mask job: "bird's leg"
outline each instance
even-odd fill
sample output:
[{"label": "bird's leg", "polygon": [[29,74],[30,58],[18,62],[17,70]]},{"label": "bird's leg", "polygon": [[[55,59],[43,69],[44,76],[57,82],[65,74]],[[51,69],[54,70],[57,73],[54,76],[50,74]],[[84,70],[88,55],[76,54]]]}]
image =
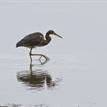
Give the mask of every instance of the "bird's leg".
[{"label": "bird's leg", "polygon": [[44,55],[42,54],[41,53],[40,60],[43,56],[46,60],[48,58]]},{"label": "bird's leg", "polygon": [[30,54],[33,56],[40,56],[39,60],[40,59],[43,57],[46,59],[48,58],[44,55],[42,54]]},{"label": "bird's leg", "polygon": [[30,54],[33,56],[41,56],[41,54]]},{"label": "bird's leg", "polygon": [[50,59],[46,56],[42,54],[40,54],[40,57],[39,59],[40,61],[43,56],[46,60],[48,60]]},{"label": "bird's leg", "polygon": [[31,47],[29,54],[31,57],[32,53],[32,49]]},{"label": "bird's leg", "polygon": [[32,58],[30,54],[30,67],[32,64]]},{"label": "bird's leg", "polygon": [[41,54],[32,54],[32,49],[31,47],[29,54],[31,56],[41,56]]},{"label": "bird's leg", "polygon": [[[44,57],[45,58],[45,62],[46,62],[50,59],[48,57],[42,54],[32,54],[32,48],[31,48],[29,53],[30,57],[30,64],[32,64],[32,57],[30,56],[40,56],[39,60],[41,63],[41,58]],[[43,64],[43,63],[42,62],[42,64]]]},{"label": "bird's leg", "polygon": [[47,61],[49,58],[42,54],[30,54],[33,56],[40,56],[39,60],[41,60],[42,57],[44,57]]}]

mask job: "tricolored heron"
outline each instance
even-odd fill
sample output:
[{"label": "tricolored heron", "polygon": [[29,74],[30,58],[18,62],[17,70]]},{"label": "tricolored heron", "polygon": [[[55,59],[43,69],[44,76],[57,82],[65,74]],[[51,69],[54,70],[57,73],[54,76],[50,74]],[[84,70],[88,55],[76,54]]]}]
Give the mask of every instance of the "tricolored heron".
[{"label": "tricolored heron", "polygon": [[46,33],[45,38],[42,33],[38,32],[32,33],[26,36],[22,39],[16,44],[16,47],[26,47],[30,48],[29,56],[30,54],[30,56],[33,55],[39,55],[41,59],[42,55],[46,60],[47,58],[45,55],[41,54],[32,54],[32,49],[36,47],[41,47],[46,45],[49,44],[50,40],[51,42],[51,38],[50,35],[55,35],[61,38],[63,38],[59,35],[57,34],[52,30],[50,30]]}]

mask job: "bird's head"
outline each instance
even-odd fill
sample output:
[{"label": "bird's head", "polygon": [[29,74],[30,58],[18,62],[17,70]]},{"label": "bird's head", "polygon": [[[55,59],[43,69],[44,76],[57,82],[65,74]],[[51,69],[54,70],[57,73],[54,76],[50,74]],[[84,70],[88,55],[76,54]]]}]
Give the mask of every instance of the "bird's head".
[{"label": "bird's head", "polygon": [[50,31],[46,32],[50,35],[55,35],[61,38],[64,38],[62,37],[56,33],[52,30],[48,30]]}]

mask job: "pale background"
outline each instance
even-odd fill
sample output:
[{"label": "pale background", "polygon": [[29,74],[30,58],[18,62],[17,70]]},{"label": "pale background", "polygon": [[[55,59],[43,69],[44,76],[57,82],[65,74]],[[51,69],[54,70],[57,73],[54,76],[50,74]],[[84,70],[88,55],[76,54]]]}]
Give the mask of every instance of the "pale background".
[{"label": "pale background", "polygon": [[[107,107],[107,46],[107,1],[105,0],[45,0],[0,0],[0,56],[1,61],[0,66],[1,71],[0,72],[0,99],[1,103],[12,103],[31,104],[29,103],[36,104],[41,104],[39,103],[54,105],[65,105],[65,107],[73,105],[85,105],[94,107],[96,106]],[[22,70],[27,69],[28,59],[28,49],[22,48],[16,49],[15,45],[18,41],[26,35],[33,32],[39,31],[44,34],[51,29],[63,37],[63,39],[58,38],[53,36],[52,42],[47,46],[33,51],[36,52],[40,52],[45,54],[49,56],[51,60],[45,67],[51,73],[53,73],[54,77],[58,77],[63,78],[57,90],[51,91],[46,90],[33,94],[25,90],[25,87],[19,83],[17,84],[16,78],[15,76],[17,72]]]}]

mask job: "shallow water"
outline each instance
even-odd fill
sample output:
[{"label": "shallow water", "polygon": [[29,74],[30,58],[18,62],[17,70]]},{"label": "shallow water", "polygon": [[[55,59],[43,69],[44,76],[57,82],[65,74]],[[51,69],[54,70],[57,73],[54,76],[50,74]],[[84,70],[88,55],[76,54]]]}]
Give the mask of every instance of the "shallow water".
[{"label": "shallow water", "polygon": [[[106,83],[107,79],[107,30],[107,14],[105,14],[107,11],[107,2],[103,0],[71,0],[53,0],[30,0],[0,0],[0,37],[1,35],[0,42],[0,105],[14,106],[31,107],[31,106],[44,107],[92,107],[107,107],[107,87]],[[52,36],[52,42],[45,47],[38,48],[34,50],[34,53],[41,53],[48,56],[50,59],[47,63],[41,64],[37,57],[33,57],[32,67],[30,64],[30,60],[27,49],[23,48],[17,49],[15,48],[15,44],[26,35],[27,35],[33,32],[40,32],[44,34],[44,36],[49,29],[55,30],[54,31],[63,37],[63,39],[59,39]],[[44,59],[41,60],[44,61]]]},{"label": "shallow water", "polygon": [[[102,98],[106,99],[106,88],[107,90],[106,81],[106,69],[107,71],[106,64],[106,51],[102,52],[90,51],[83,51],[70,55],[50,55],[50,60],[45,63],[42,66],[41,64],[37,57],[33,57],[32,65],[30,65],[30,59],[27,55],[27,57],[23,57],[24,54],[21,56],[17,54],[14,54],[14,58],[12,54],[11,54],[5,57],[1,57],[0,60],[1,61],[0,66],[1,71],[0,72],[0,100],[1,104],[6,104],[10,103],[26,105],[28,106],[31,105],[36,105],[39,107],[42,103],[42,106],[57,107],[63,107],[61,106],[68,107],[72,107],[70,106],[77,107],[78,105],[83,106],[90,106],[94,107],[98,105],[102,105],[106,104],[106,100],[101,100]],[[41,60],[44,61],[44,59]]]}]

